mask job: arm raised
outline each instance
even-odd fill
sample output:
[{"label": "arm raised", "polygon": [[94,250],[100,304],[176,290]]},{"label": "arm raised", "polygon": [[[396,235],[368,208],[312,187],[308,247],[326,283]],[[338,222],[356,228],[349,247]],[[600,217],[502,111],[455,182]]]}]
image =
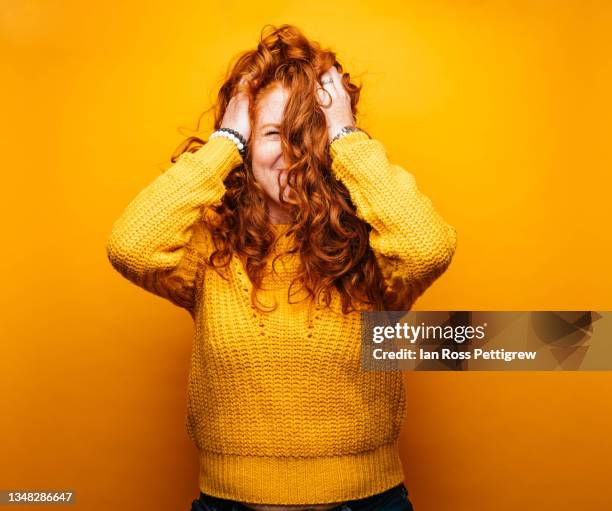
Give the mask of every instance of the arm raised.
[{"label": "arm raised", "polygon": [[128,205],[121,215],[114,223],[106,245],[108,259],[116,270],[133,283],[186,309],[193,315],[196,274],[207,254],[210,243],[207,233],[198,222],[208,206],[220,200],[225,192],[223,181],[232,169],[243,162],[235,144],[226,138],[217,136],[196,151],[182,153],[174,164],[141,191]]},{"label": "arm raised", "polygon": [[383,145],[363,132],[357,131],[336,140],[330,146],[333,173],[348,189],[356,209],[357,216],[371,225],[370,244],[383,275],[387,289],[395,298],[394,310],[409,310],[414,302],[448,267],[456,250],[457,236],[455,228],[448,224],[435,210],[430,199],[418,189],[413,175],[399,166],[389,162]]}]

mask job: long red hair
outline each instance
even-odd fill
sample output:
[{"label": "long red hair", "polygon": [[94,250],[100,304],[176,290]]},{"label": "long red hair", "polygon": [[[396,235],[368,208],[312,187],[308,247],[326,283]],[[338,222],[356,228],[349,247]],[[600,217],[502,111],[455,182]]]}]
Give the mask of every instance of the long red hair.
[{"label": "long red hair", "polygon": [[[273,87],[280,84],[289,91],[280,130],[281,147],[287,167],[287,185],[292,188],[291,201],[284,201],[284,185],[280,188],[281,201],[293,220],[288,232],[295,235],[295,248],[290,252],[299,252],[300,262],[298,274],[289,287],[287,299],[291,302],[293,285],[300,284],[311,298],[323,297],[323,302],[329,305],[334,287],[340,295],[343,313],[359,310],[384,310],[390,307],[379,268],[368,242],[371,225],[357,217],[348,189],[332,175],[326,119],[317,99],[316,88],[323,73],[333,65],[342,75],[342,82],[351,99],[351,107],[355,118],[361,88],[350,81],[350,74],[344,73],[335,53],[306,38],[297,27],[285,24],[278,27],[267,25],[263,28],[257,48],[238,55],[219,91],[215,109],[214,128],[220,127],[226,107],[243,77],[247,77],[247,87],[243,90],[249,97],[250,120],[253,127],[259,101]],[[216,270],[229,265],[234,253],[240,258],[253,285],[252,303],[259,308],[256,290],[260,289],[276,234],[269,226],[268,210],[265,193],[255,180],[248,152],[244,163],[231,171],[224,181],[226,191],[220,203],[210,206],[217,215],[202,215],[201,221],[210,232],[215,248],[205,263]],[[207,142],[192,135],[177,148],[171,158],[172,163],[185,151],[195,152]]]}]

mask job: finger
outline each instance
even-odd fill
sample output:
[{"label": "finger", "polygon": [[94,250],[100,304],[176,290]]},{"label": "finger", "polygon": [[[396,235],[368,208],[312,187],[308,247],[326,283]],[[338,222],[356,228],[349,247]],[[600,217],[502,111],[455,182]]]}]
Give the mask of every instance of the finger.
[{"label": "finger", "polygon": [[338,89],[342,87],[342,76],[334,65],[329,69],[329,73],[330,79],[331,79],[334,86],[338,88]]},{"label": "finger", "polygon": [[333,81],[333,77],[331,73],[327,73],[323,75],[321,79],[321,84],[324,86],[329,85],[333,85],[334,79]]},{"label": "finger", "polygon": [[243,93],[247,88],[248,84],[248,80],[246,76],[243,76],[240,80],[238,84],[238,92],[239,92]]},{"label": "finger", "polygon": [[333,68],[334,70],[333,66],[327,70],[322,74],[320,78],[320,82],[323,87],[331,85],[333,85],[333,77],[331,71]]},{"label": "finger", "polygon": [[328,107],[330,102],[330,99],[329,92],[325,90],[322,86],[317,86],[317,98],[320,105],[324,108]]}]

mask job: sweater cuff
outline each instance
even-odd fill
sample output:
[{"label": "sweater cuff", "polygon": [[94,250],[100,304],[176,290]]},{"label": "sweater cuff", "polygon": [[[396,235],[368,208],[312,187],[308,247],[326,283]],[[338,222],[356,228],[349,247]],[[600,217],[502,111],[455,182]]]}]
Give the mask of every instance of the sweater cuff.
[{"label": "sweater cuff", "polygon": [[242,164],[243,160],[237,147],[232,141],[225,137],[216,137],[211,140],[207,141],[203,146],[191,154],[197,160],[204,161],[213,168],[224,168],[230,170]]},{"label": "sweater cuff", "polygon": [[336,140],[331,144],[330,149],[330,155],[332,160],[336,159],[337,155],[348,149],[352,145],[361,141],[371,139],[365,132],[361,131],[356,131],[348,134]]}]

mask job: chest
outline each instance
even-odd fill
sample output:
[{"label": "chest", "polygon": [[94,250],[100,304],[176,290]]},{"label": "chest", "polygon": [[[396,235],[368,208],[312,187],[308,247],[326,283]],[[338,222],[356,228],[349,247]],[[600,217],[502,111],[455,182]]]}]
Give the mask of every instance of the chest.
[{"label": "chest", "polygon": [[212,269],[206,269],[198,293],[198,312],[196,318],[202,352],[212,355],[220,355],[246,365],[270,363],[275,360],[280,366],[288,366],[292,360],[319,360],[323,357],[332,357],[332,361],[327,363],[344,365],[348,362],[357,363],[359,359],[361,332],[361,319],[359,313],[342,314],[340,295],[334,290],[330,307],[312,300],[297,282],[290,288],[297,266],[295,259],[278,259],[273,270],[264,279],[262,288],[256,294],[263,311],[257,309],[252,302],[253,286],[240,260],[234,257],[222,277]]}]

